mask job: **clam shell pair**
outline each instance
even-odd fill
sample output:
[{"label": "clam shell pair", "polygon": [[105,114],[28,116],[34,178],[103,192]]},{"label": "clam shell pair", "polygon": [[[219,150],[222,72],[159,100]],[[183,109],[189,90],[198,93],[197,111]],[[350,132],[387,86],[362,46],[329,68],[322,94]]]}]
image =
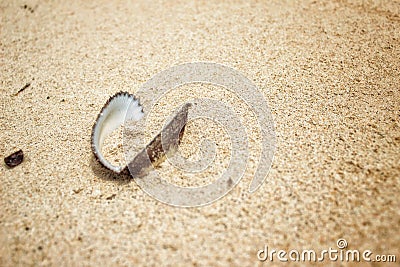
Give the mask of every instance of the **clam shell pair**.
[{"label": "clam shell pair", "polygon": [[156,165],[164,159],[166,154],[176,151],[182,138],[187,120],[189,103],[185,104],[157,135],[153,138],[151,142],[144,147],[127,165],[123,166],[114,165],[103,156],[102,151],[102,145],[107,136],[127,121],[137,121],[142,120],[145,114],[138,98],[127,92],[119,92],[109,99],[99,113],[92,129],[91,140],[92,151],[99,162],[106,168],[118,174],[124,172],[128,167],[132,176],[144,176],[152,165]]}]

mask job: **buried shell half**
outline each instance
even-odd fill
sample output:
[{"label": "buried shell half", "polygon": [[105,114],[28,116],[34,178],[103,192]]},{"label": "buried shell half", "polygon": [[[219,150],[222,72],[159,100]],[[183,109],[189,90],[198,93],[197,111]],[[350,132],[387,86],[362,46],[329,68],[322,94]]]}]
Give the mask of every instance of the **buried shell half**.
[{"label": "buried shell half", "polygon": [[144,117],[143,109],[138,99],[133,95],[126,92],[119,92],[109,99],[99,114],[92,129],[91,144],[93,153],[97,159],[104,167],[117,173],[121,173],[128,167],[132,175],[137,176],[143,176],[152,164],[155,165],[161,162],[167,153],[174,152],[177,148],[182,138],[185,126],[187,121],[188,109],[191,104],[185,104],[172,119],[151,142],[136,155],[133,160],[128,163],[128,166],[119,166],[114,165],[107,160],[102,153],[102,146],[105,138],[125,122],[130,120],[137,121]]},{"label": "buried shell half", "polygon": [[[110,98],[106,103],[100,112],[92,129],[91,144],[93,153],[101,164],[105,167],[119,174],[123,170],[125,166],[117,166],[110,163],[102,154],[102,146],[105,138],[125,122],[125,116],[127,120],[140,120],[144,116],[143,109],[138,100],[135,96],[126,92],[119,92]],[[128,113],[128,108],[130,112]]]}]

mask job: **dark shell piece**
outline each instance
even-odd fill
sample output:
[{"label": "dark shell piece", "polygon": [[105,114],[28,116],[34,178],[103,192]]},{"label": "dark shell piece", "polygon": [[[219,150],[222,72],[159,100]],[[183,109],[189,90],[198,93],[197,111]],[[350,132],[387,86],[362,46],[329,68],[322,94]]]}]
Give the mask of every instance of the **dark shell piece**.
[{"label": "dark shell piece", "polygon": [[189,102],[182,107],[174,117],[150,143],[128,164],[129,169],[132,175],[142,177],[147,174],[148,170],[150,169],[151,165],[156,166],[165,160],[165,156],[168,154],[173,154],[177,150],[184,133],[186,122],[187,124],[188,110],[191,105]]},{"label": "dark shell piece", "polygon": [[24,156],[23,151],[21,150],[18,151],[12,154],[5,158],[4,159],[5,164],[9,167],[14,167],[22,163]]}]

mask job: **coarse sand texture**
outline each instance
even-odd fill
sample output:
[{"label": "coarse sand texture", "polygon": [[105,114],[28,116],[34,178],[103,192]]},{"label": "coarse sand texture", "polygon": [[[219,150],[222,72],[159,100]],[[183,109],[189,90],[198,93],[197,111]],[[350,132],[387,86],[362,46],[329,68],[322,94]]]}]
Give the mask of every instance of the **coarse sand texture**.
[{"label": "coarse sand texture", "polygon": [[[346,239],[348,249],[371,250],[374,255],[397,255],[397,262],[381,266],[399,266],[400,248],[400,1],[367,0],[299,1],[119,1],[72,1],[0,0],[0,156],[0,266],[267,266],[282,265],[277,258],[260,261],[256,254],[267,246],[269,250],[338,249],[337,239]],[[148,142],[161,130],[166,120],[177,107],[197,97],[213,99],[232,107],[240,119],[247,135],[249,153],[243,178],[226,196],[208,205],[189,208],[175,207],[162,203],[145,193],[129,175],[110,172],[97,162],[91,150],[91,131],[98,114],[109,97],[121,91],[136,95],[141,87],[155,75],[174,66],[191,62],[215,62],[238,71],[256,85],[270,109],[276,132],[276,147],[272,166],[265,181],[257,191],[249,193],[248,189],[259,163],[261,131],[254,112],[233,93],[213,84],[190,84],[171,89],[154,107],[144,106],[144,111],[149,113],[148,124],[138,136]],[[231,144],[228,133],[219,124],[205,118],[187,123],[179,149],[181,154],[193,160],[200,159],[200,145],[205,138],[216,144],[214,162],[202,172],[186,175],[166,161],[158,167],[166,181],[183,186],[201,186],[214,182],[229,164]],[[104,143],[105,155],[115,162],[121,162],[122,132],[120,128]],[[332,262],[325,257],[324,266],[377,266],[375,262]],[[3,160],[18,150],[23,150],[23,161],[9,168]],[[290,261],[284,266],[317,265],[308,261],[301,263]]]}]

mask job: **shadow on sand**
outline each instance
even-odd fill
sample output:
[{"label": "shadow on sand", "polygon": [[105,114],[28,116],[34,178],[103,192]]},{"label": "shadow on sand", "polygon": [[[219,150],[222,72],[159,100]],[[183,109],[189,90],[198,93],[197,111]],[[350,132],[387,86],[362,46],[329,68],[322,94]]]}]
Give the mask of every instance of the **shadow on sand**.
[{"label": "shadow on sand", "polygon": [[90,161],[90,165],[93,172],[96,177],[100,177],[102,179],[106,181],[111,181],[117,183],[120,185],[128,184],[134,180],[130,174],[128,169],[119,174],[117,174],[101,165],[97,160],[94,155],[92,155]]}]

